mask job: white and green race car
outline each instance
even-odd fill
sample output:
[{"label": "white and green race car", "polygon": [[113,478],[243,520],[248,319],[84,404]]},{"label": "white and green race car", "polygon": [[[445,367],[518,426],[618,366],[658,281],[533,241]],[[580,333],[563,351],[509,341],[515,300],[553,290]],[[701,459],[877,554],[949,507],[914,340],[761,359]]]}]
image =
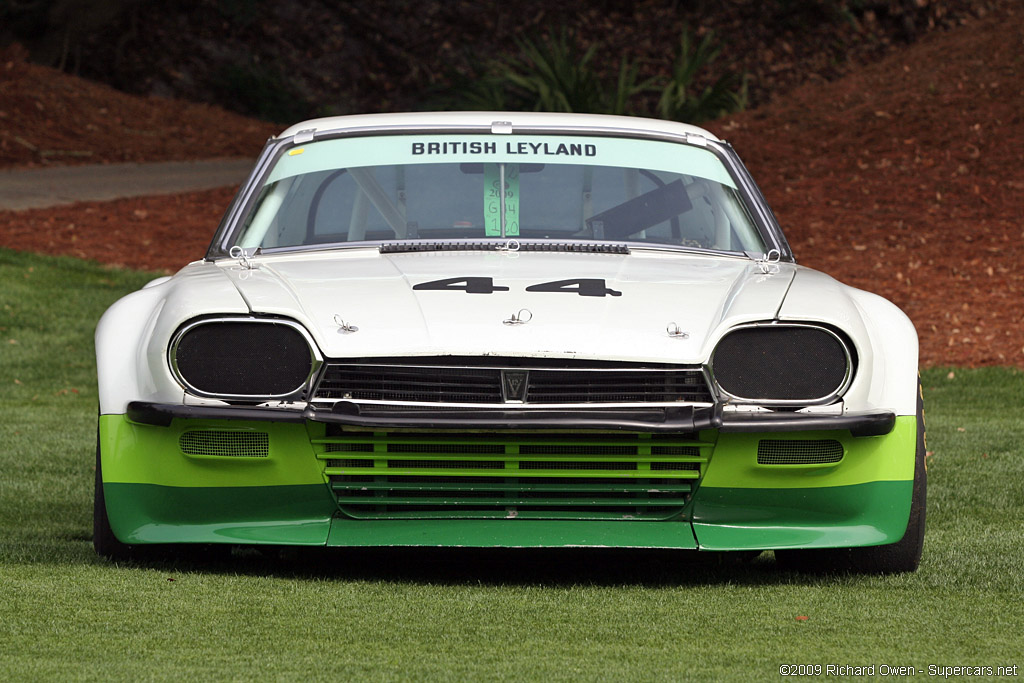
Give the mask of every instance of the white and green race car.
[{"label": "white and green race car", "polygon": [[96,335],[100,397],[94,543],[100,555],[122,559],[151,544],[284,544],[324,546],[652,547],[728,551],[772,550],[791,566],[885,572],[915,570],[922,552],[926,472],[915,331],[907,316],[886,300],[799,265],[758,188],[729,144],[693,126],[637,118],[526,113],[423,113],[326,118],[298,124],[270,141],[225,216],[205,257],[115,303],[100,321]]}]

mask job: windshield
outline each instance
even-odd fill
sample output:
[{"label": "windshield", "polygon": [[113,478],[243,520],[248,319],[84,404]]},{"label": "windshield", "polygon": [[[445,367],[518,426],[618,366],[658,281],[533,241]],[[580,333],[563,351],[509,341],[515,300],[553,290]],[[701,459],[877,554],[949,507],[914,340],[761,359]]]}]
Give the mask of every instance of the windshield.
[{"label": "windshield", "polygon": [[619,241],[732,251],[764,251],[763,243],[725,167],[713,153],[700,147],[660,141],[566,135],[394,135],[339,139],[315,142],[283,152],[270,172],[234,243],[245,248],[270,248],[371,241],[471,239],[494,238]]}]

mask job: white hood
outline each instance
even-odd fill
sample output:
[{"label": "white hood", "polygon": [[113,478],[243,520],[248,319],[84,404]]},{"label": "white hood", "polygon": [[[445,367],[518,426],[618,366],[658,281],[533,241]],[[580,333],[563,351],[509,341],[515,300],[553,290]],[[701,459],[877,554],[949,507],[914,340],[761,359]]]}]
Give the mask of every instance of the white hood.
[{"label": "white hood", "polygon": [[[266,256],[255,259],[258,268],[247,271],[225,261],[222,268],[253,312],[301,318],[327,358],[423,355],[480,355],[554,357],[689,363],[704,363],[718,336],[727,328],[742,322],[769,319],[780,309],[796,267],[782,263],[774,274],[766,275],[749,259],[638,250],[628,254],[433,252],[381,254],[376,250],[360,249],[316,254]],[[548,282],[586,278],[605,280],[605,287],[622,295],[582,296],[574,291],[528,292],[527,287]],[[460,289],[412,289],[420,283],[467,277],[493,278],[494,288],[509,288],[491,293],[469,293]],[[525,324],[509,325],[502,323],[524,309]],[[665,329],[674,322],[688,338],[670,337]],[[355,332],[341,331],[337,319],[359,329]]]}]

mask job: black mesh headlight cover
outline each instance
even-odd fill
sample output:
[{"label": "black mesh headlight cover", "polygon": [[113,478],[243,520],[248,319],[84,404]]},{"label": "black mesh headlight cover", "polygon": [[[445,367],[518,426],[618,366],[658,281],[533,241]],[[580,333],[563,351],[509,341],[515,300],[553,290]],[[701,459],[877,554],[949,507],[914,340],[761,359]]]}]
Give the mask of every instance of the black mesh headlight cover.
[{"label": "black mesh headlight cover", "polygon": [[186,326],[178,333],[170,350],[171,367],[179,380],[193,393],[213,397],[257,399],[289,397],[295,395],[305,387],[313,371],[316,360],[304,334],[293,324],[275,320],[229,320],[202,320]]},{"label": "black mesh headlight cover", "polygon": [[820,403],[832,399],[846,388],[853,370],[851,353],[843,339],[829,329],[810,325],[767,324],[743,327],[727,333],[719,342],[712,356],[711,369],[715,381],[724,392],[733,398],[794,405]]}]

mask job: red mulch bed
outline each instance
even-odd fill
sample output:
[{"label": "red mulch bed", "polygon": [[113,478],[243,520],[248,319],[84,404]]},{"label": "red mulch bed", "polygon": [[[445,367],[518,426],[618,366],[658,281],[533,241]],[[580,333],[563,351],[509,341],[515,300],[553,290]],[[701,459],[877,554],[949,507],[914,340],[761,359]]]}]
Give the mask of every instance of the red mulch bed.
[{"label": "red mulch bed", "polygon": [[[830,84],[810,83],[769,106],[715,122],[710,128],[733,143],[760,182],[801,262],[894,301],[912,317],[920,334],[923,365],[1024,365],[1024,117],[1024,63],[1019,59],[1024,41],[1024,13],[1010,8],[947,33],[929,35],[913,47]],[[273,127],[200,105],[132,97],[14,60],[0,66],[0,165],[41,159],[38,154],[12,158],[14,132],[26,140],[45,133],[53,146],[92,152],[87,161],[153,160],[255,154]],[[226,189],[178,196],[134,199],[0,214],[0,246],[72,255],[125,267],[172,271],[190,260],[201,258],[232,192]],[[41,109],[32,103],[32,87],[43,93]],[[21,93],[16,115],[7,94]],[[153,135],[123,134],[135,130],[157,131]]]},{"label": "red mulch bed", "polygon": [[95,260],[115,267],[144,269],[170,274],[191,261],[203,258],[221,218],[235,192],[235,188],[223,188],[193,193],[124,199],[106,202],[85,202],[46,209],[0,212],[0,246],[22,250],[64,255]]},{"label": "red mulch bed", "polygon": [[243,117],[209,105],[154,97],[149,98],[127,95],[105,85],[80,79],[55,70],[25,62],[25,50],[16,45],[0,51],[0,167],[206,159],[225,157],[256,157],[268,137],[280,132],[280,126]]}]

